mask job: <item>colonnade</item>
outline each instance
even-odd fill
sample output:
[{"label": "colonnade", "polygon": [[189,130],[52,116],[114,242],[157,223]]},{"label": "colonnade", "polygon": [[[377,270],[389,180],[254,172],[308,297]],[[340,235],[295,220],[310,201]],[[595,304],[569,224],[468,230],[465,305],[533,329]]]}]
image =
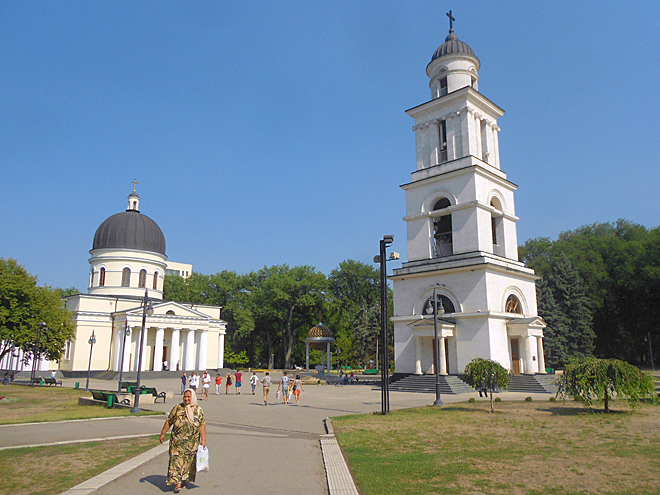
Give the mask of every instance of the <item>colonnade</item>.
[{"label": "colonnade", "polygon": [[[189,371],[206,369],[208,365],[208,329],[169,328],[163,327],[145,328],[145,334],[142,344],[142,371],[163,371],[163,363],[167,360],[169,370],[176,370]],[[123,330],[118,331],[115,337],[115,350],[114,369],[118,371],[122,367],[124,371],[134,371],[138,369],[140,352],[136,352],[139,346],[141,326],[130,327],[130,337],[125,335]],[[219,334],[217,368],[224,368],[224,333]],[[153,344],[153,351],[151,355],[146,352],[151,337]],[[169,333],[169,341],[166,341],[166,330]],[[162,354],[166,348],[167,355]]]}]

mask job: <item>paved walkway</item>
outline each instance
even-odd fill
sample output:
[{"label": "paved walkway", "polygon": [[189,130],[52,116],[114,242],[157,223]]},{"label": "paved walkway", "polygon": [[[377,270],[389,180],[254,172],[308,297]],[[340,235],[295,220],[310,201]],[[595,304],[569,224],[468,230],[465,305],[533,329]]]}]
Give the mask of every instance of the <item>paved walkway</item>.
[{"label": "paved walkway", "polygon": [[[208,400],[199,402],[205,413],[210,462],[210,473],[200,473],[195,484],[189,485],[195,495],[242,494],[319,494],[342,495],[352,493],[350,476],[333,436],[327,436],[323,418],[380,411],[380,390],[371,386],[359,385],[338,387],[325,385],[306,385],[299,405],[285,405],[275,398],[274,386],[268,406],[264,407],[260,387],[254,397],[247,386],[241,395],[211,395]],[[0,448],[126,437],[159,433],[164,420],[162,416],[60,422],[55,424],[8,425],[0,427]],[[82,495],[87,493],[104,494],[129,493],[137,495],[160,494],[174,490],[172,486],[166,486],[165,479],[168,459],[165,446],[155,444],[152,450],[108,471],[102,475],[67,492]],[[390,409],[394,410],[432,404],[434,396],[430,394],[390,392]],[[145,408],[167,412],[180,400],[178,379],[155,379],[145,383],[160,390],[173,390],[177,395],[164,404],[144,405]],[[446,403],[465,401],[479,393],[457,395],[445,395],[442,400]],[[117,383],[92,379],[91,388],[113,389]],[[529,394],[499,393],[503,400],[521,400]],[[531,394],[535,400],[548,400],[549,394]],[[65,380],[65,386],[73,386],[74,380]],[[273,374],[274,383],[280,375]]]}]

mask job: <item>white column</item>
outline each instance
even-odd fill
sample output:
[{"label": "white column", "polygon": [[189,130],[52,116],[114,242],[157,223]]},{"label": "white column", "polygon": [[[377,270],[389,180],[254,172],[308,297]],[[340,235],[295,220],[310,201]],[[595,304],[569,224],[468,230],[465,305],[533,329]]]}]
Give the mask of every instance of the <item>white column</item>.
[{"label": "white column", "polygon": [[115,347],[114,345],[115,353],[113,363],[113,371],[119,371],[121,367],[121,357],[123,343],[124,329],[117,326],[115,337]]},{"label": "white column", "polygon": [[493,143],[494,159],[493,164],[496,168],[500,168],[499,142],[499,134],[500,126],[494,126],[493,131]]},{"label": "white column", "polygon": [[208,329],[204,329],[200,332],[199,351],[198,349],[199,359],[199,366],[198,366],[200,370],[206,370],[208,365],[207,360],[208,351],[207,347],[208,341]]},{"label": "white column", "polygon": [[444,337],[440,337],[440,343],[439,341],[440,346],[439,351],[440,363],[439,368],[440,366],[440,374],[443,375],[447,375],[447,365],[445,349],[445,339]]},{"label": "white column", "polygon": [[527,336],[525,339],[525,355],[524,359],[525,363],[525,367],[524,374],[533,374],[537,371],[534,368],[534,363],[532,360],[532,350],[535,345],[535,336]]},{"label": "white column", "polygon": [[422,158],[423,168],[429,168],[430,164],[429,157],[430,157],[429,148],[429,142],[428,123],[424,124],[420,127],[421,137],[421,142]]},{"label": "white column", "polygon": [[308,342],[306,342],[306,374],[309,374],[309,361],[310,347]]},{"label": "white column", "polygon": [[131,330],[131,335],[126,336],[122,335],[122,345],[124,346],[123,367],[123,371],[126,372],[130,370],[130,360],[132,345],[132,336],[134,329],[129,327],[130,332]]},{"label": "white column", "polygon": [[153,371],[162,371],[163,353],[164,336],[165,328],[157,328],[155,343],[154,354],[154,360]]},{"label": "white column", "polygon": [[421,338],[419,337],[415,337],[415,370],[414,374],[417,375],[422,375],[421,358]]},{"label": "white column", "polygon": [[133,365],[132,370],[136,372],[138,368],[139,354],[139,349],[140,339],[141,327],[137,327],[133,327],[132,332],[133,339],[132,337],[133,344],[132,348],[133,352]]},{"label": "white column", "polygon": [[537,344],[538,364],[538,368],[539,368],[538,372],[544,374],[546,373],[546,368],[544,356],[543,341],[543,337],[537,337]]},{"label": "white column", "polygon": [[184,370],[189,371],[194,371],[195,361],[194,363],[195,355],[194,351],[195,343],[195,329],[189,329],[187,335],[186,350],[186,355],[184,363]]},{"label": "white column", "polygon": [[149,327],[145,327],[143,339],[142,344],[142,365],[141,370],[146,372],[147,368],[147,347],[148,339]]},{"label": "white column", "polygon": [[424,168],[423,155],[424,151],[423,150],[422,134],[422,130],[420,126],[416,126],[412,128],[415,133],[416,151],[417,166],[417,170],[420,170]]},{"label": "white column", "polygon": [[176,328],[172,330],[172,338],[169,363],[171,370],[176,370],[177,363],[181,361],[180,344],[180,329]]},{"label": "white column", "polygon": [[218,344],[218,351],[217,368],[220,369],[224,367],[224,343],[225,333],[221,330],[219,335]]}]

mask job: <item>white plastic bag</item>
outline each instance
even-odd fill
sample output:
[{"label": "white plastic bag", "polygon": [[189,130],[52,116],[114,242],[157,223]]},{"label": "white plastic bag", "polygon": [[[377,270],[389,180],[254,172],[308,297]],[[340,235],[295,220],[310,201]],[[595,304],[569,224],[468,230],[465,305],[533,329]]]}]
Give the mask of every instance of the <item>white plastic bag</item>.
[{"label": "white plastic bag", "polygon": [[290,401],[292,398],[293,394],[293,390],[291,390],[288,395],[288,400]]},{"label": "white plastic bag", "polygon": [[207,447],[204,447],[200,444],[198,448],[196,459],[196,472],[209,472],[209,452]]},{"label": "white plastic bag", "polygon": [[280,392],[279,388],[276,392],[276,397],[278,400],[280,396]]}]

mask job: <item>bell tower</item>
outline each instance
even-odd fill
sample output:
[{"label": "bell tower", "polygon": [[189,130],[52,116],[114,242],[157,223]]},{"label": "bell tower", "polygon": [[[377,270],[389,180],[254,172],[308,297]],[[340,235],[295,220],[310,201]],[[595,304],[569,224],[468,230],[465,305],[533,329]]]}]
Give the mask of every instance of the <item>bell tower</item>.
[{"label": "bell tower", "polygon": [[[433,289],[450,302],[454,312],[443,317],[443,339],[447,365],[443,373],[461,373],[465,365],[474,357],[494,359],[507,368],[514,368],[516,360],[525,373],[542,372],[542,329],[545,325],[537,315],[534,272],[518,260],[514,193],[517,188],[500,168],[498,120],[505,112],[478,90],[480,62],[470,46],[458,38],[453,27],[454,18],[449,11],[450,29],[445,41],[434,53],[426,68],[432,99],[406,111],[414,120],[416,163],[410,182],[401,186],[406,194],[406,212],[408,259],[391,277],[394,284],[395,362],[398,372],[422,374],[434,369],[433,346],[429,341],[429,318],[424,309]],[[534,329],[526,328],[524,338],[535,337],[520,343],[518,357],[511,354],[521,337],[521,320],[514,329],[507,321],[527,317]],[[515,299],[518,304],[507,304]]]}]

